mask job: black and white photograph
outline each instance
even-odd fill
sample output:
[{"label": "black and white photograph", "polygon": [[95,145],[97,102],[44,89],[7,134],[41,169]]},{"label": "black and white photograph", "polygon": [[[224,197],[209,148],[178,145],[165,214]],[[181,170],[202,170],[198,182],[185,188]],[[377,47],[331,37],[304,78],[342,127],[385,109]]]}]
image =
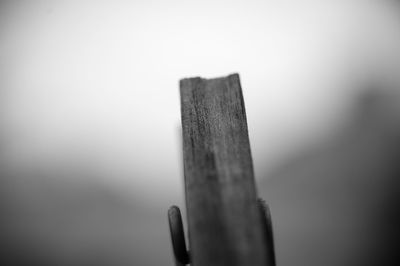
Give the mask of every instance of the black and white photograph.
[{"label": "black and white photograph", "polygon": [[0,0],[0,266],[365,266],[400,266],[400,0],[49,0]]}]

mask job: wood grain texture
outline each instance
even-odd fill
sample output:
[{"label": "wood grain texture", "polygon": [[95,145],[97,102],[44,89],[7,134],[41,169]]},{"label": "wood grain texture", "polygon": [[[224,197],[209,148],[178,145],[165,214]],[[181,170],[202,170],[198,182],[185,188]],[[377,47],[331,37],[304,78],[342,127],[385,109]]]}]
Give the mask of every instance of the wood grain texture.
[{"label": "wood grain texture", "polygon": [[257,202],[257,195],[255,185],[245,110],[240,82],[238,74],[233,74],[223,78],[210,79],[194,78],[180,80],[181,105],[183,140],[185,186],[189,233],[189,240],[192,262],[193,266],[220,266],[224,265],[239,266],[267,266],[269,259],[266,250],[266,240],[263,233],[264,229]]}]

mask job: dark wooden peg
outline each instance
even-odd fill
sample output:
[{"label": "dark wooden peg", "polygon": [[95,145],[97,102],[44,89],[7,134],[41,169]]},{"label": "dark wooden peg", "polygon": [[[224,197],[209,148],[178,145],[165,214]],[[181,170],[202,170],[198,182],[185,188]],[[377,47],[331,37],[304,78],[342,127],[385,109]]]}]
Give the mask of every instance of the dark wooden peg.
[{"label": "dark wooden peg", "polygon": [[269,207],[263,199],[259,198],[258,201],[259,206],[261,215],[262,222],[264,225],[264,232],[267,243],[266,249],[267,248],[266,252],[270,261],[269,264],[275,266],[276,264],[275,252],[274,247],[274,242],[273,231],[271,215]]},{"label": "dark wooden peg", "polygon": [[188,251],[187,251],[185,238],[184,231],[181,214],[180,209],[176,206],[172,206],[168,211],[168,217],[171,236],[173,251],[174,253],[176,266],[182,266],[190,263],[190,259]]}]

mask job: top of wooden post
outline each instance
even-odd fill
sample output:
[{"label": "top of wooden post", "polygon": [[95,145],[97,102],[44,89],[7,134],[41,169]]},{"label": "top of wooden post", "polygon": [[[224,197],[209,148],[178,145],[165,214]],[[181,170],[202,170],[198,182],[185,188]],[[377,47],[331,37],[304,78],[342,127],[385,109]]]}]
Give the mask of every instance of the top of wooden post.
[{"label": "top of wooden post", "polygon": [[225,77],[213,79],[193,78],[181,79],[180,84],[183,142],[185,186],[189,233],[189,241],[193,266],[220,266],[224,265],[237,266],[266,266],[268,261],[266,250],[266,240],[263,233],[263,226],[257,202],[257,198],[244,104],[240,82],[238,73]]}]

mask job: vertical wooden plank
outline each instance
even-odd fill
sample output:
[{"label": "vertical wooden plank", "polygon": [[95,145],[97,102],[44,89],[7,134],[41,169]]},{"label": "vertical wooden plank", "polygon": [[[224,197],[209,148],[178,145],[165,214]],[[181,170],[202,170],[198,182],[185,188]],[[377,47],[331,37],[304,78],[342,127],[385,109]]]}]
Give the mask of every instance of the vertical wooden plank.
[{"label": "vertical wooden plank", "polygon": [[266,250],[266,243],[262,221],[257,203],[257,199],[247,126],[246,116],[241,87],[238,73],[222,78],[211,79],[193,78],[180,80],[181,106],[183,138],[185,186],[189,233],[189,240],[193,266],[267,266],[269,259]]}]

